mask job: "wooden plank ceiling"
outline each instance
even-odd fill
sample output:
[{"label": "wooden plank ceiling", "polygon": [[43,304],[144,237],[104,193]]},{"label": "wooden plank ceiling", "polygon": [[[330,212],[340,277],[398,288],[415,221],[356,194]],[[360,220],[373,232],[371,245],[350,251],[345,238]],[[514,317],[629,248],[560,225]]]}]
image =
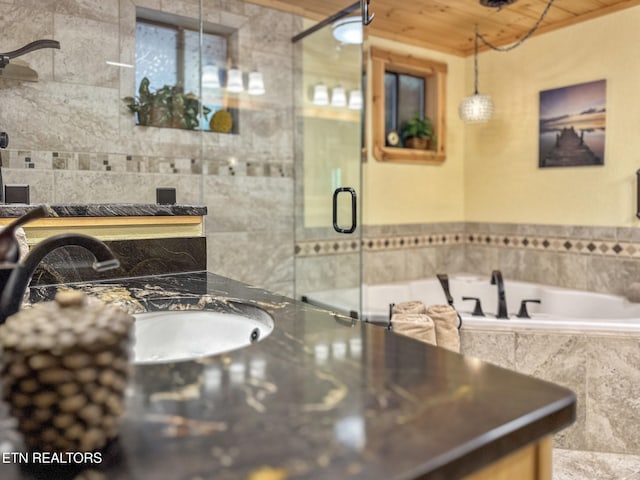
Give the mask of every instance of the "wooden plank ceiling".
[{"label": "wooden plank ceiling", "polygon": [[[502,46],[511,44],[519,39],[535,25],[547,5],[548,0],[519,0],[500,9],[483,7],[478,0],[370,0],[370,12],[375,12],[375,19],[369,28],[368,33],[375,36],[462,56],[472,54],[474,50],[474,31],[476,23],[480,34],[493,44]],[[605,15],[640,4],[640,0],[556,0],[535,34],[540,34]],[[318,21],[330,16],[352,4],[355,0],[247,0],[254,3],[300,15]],[[484,49],[481,42],[480,49]]]}]

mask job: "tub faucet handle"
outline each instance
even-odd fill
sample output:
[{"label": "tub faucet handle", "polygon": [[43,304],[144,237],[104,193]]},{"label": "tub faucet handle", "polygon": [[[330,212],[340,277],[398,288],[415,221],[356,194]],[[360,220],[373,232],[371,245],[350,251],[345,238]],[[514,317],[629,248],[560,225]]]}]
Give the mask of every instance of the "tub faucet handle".
[{"label": "tub faucet handle", "polygon": [[518,313],[516,316],[519,318],[531,318],[527,310],[527,303],[535,303],[540,304],[542,300],[536,299],[523,299],[521,302],[520,308]]},{"label": "tub faucet handle", "polygon": [[480,298],[476,297],[469,297],[466,296],[462,297],[462,301],[469,300],[474,300],[475,302],[474,309],[472,313],[473,316],[479,316],[484,317],[485,315],[482,309],[481,302]]}]

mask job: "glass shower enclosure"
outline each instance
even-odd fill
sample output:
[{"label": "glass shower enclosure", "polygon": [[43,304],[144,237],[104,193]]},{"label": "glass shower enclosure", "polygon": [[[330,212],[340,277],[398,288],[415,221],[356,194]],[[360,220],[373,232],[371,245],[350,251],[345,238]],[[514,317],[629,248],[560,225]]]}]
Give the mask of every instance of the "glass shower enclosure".
[{"label": "glass shower enclosure", "polygon": [[[363,27],[360,3],[356,3],[294,37],[294,79],[295,141],[294,149],[295,179],[295,243],[294,290],[296,298],[321,306],[328,306],[322,299],[340,296],[341,312],[357,319],[361,310],[362,259],[361,254],[361,163],[364,133],[364,92],[363,45],[366,40],[366,27]],[[340,37],[340,28],[345,28],[351,37]]]}]

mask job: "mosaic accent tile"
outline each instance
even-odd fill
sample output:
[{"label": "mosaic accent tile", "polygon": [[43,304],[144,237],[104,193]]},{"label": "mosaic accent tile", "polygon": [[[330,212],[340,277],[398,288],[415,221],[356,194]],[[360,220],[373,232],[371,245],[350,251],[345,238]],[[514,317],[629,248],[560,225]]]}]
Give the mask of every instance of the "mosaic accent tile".
[{"label": "mosaic accent tile", "polygon": [[246,168],[247,172],[247,176],[262,176],[264,173],[264,167],[263,165],[250,162],[247,162]]},{"label": "mosaic accent tile", "polygon": [[117,153],[91,152],[74,152],[23,150],[4,150],[2,154],[3,166],[10,168],[23,169],[112,172],[145,173],[152,173],[190,175],[239,176],[293,178],[293,164],[286,162],[272,162],[273,158],[262,158],[258,160],[226,162],[209,158],[203,160],[196,158],[142,155],[130,155]]},{"label": "mosaic accent tile", "polygon": [[78,170],[82,170],[85,171],[91,170],[91,158],[89,154],[79,154],[78,159]]},{"label": "mosaic accent tile", "polygon": [[47,152],[37,151],[19,150],[17,151],[9,152],[9,167],[14,168],[43,169],[53,169],[53,157]]},{"label": "mosaic accent tile", "polygon": [[66,159],[53,157],[53,169],[56,170],[62,170],[67,169],[67,163]]}]

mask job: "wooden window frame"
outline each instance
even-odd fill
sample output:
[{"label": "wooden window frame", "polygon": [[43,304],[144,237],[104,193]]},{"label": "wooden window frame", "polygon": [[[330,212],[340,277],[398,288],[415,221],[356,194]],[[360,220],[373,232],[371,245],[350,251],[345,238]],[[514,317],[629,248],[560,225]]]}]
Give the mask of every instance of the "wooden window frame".
[{"label": "wooden window frame", "polygon": [[[446,86],[447,64],[375,47],[371,47],[372,103],[372,115],[373,153],[377,161],[435,164],[443,163],[446,158],[446,126],[445,121],[446,103]],[[422,150],[407,148],[390,147],[386,145],[385,118],[385,71],[409,74],[425,78],[428,84],[435,82],[435,87],[427,87],[425,94],[425,113],[432,121],[437,139],[437,150]]]}]

